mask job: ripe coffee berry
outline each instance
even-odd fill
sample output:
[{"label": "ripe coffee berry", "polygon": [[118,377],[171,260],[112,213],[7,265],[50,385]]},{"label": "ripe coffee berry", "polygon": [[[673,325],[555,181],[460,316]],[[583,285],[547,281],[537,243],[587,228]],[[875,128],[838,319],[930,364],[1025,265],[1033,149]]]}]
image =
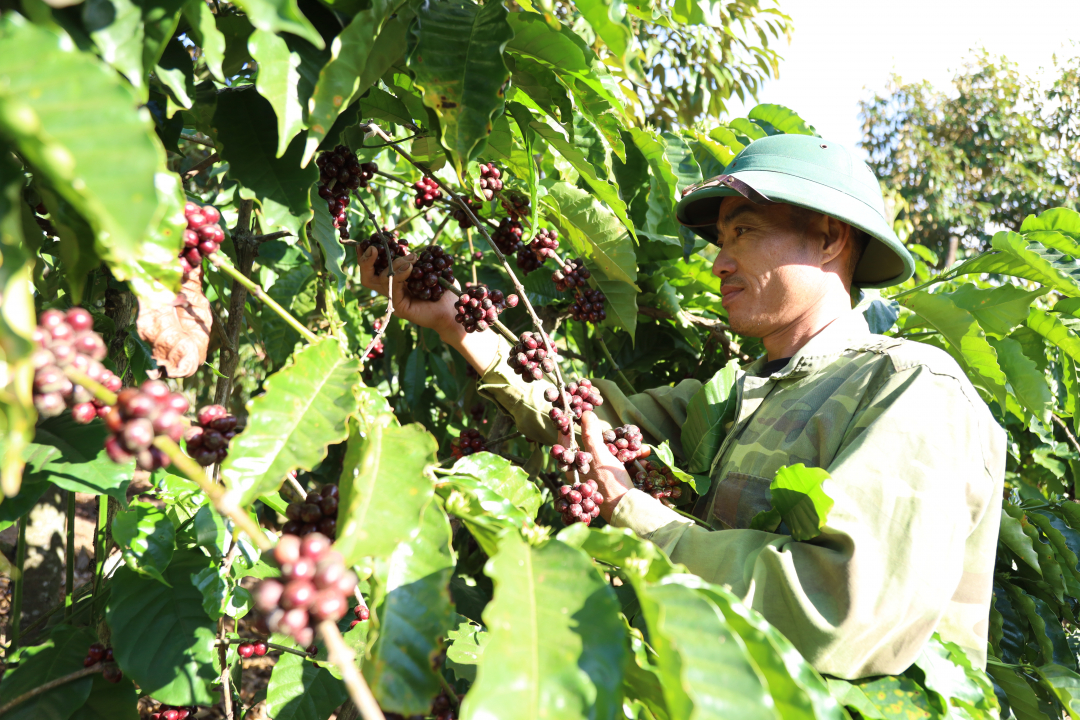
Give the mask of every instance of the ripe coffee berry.
[{"label": "ripe coffee berry", "polygon": [[498,227],[491,235],[492,239],[495,244],[504,255],[509,255],[514,253],[523,247],[522,239],[523,233],[523,229],[521,224],[517,219],[509,218],[503,218]]},{"label": "ripe coffee berry", "polygon": [[287,522],[282,529],[283,533],[302,537],[315,533],[320,533],[332,539],[336,537],[336,520],[338,513],[339,489],[337,485],[327,483],[319,492],[310,491],[304,500],[290,503],[286,509]]},{"label": "ripe coffee berry", "polygon": [[151,444],[157,435],[164,435],[178,442],[184,433],[183,415],[190,405],[185,397],[178,393],[172,393],[164,382],[157,380],[148,380],[139,388],[125,388],[118,393],[116,404],[105,417],[106,426],[113,433],[105,440],[105,449],[114,462],[123,463],[135,457],[138,468],[149,471],[168,466],[170,462],[167,456]]},{"label": "ripe coffee berry", "polygon": [[368,620],[370,616],[369,608],[365,605],[361,604],[357,604],[353,609],[354,614],[357,620],[362,622]]},{"label": "ripe coffee berry", "polygon": [[171,706],[163,704],[150,716],[152,720],[187,720],[187,718],[194,717],[200,709],[196,706]]},{"label": "ripe coffee berry", "polygon": [[357,246],[357,261],[371,247],[375,247],[377,251],[377,256],[373,269],[376,275],[382,275],[389,266],[382,235],[386,235],[386,242],[394,259],[408,255],[408,240],[401,240],[397,230],[391,231],[384,227],[381,233],[372,233],[367,239],[360,242]]},{"label": "ripe coffee berry", "polygon": [[660,464],[647,461],[640,461],[626,465],[631,474],[635,487],[649,494],[666,506],[670,507],[675,504],[670,501],[681,498],[683,490],[680,483],[674,476],[670,469]]},{"label": "ripe coffee berry", "polygon": [[564,292],[570,289],[587,286],[587,280],[591,275],[590,271],[584,266],[584,261],[578,257],[567,262],[565,268],[561,268],[553,273],[552,278],[557,290]]},{"label": "ripe coffee berry", "polygon": [[[473,223],[468,214],[460,207],[455,204],[451,212],[452,218],[457,221],[460,228],[465,229],[473,226]],[[474,203],[473,198],[465,198],[466,204],[476,217],[480,219],[480,203]]]},{"label": "ripe coffee berry", "polygon": [[439,284],[440,277],[453,284],[454,278],[452,267],[454,256],[447,254],[440,246],[427,246],[421,253],[406,283],[406,287],[412,297],[421,300],[438,301],[446,290]]},{"label": "ripe coffee berry", "polygon": [[[381,358],[384,354],[385,350],[385,346],[382,340],[380,339],[372,345],[366,356],[366,360],[375,360]],[[376,334],[382,329],[382,319],[376,319],[373,324],[373,329]]]},{"label": "ripe coffee berry", "polygon": [[218,224],[221,218],[219,211],[211,205],[201,207],[192,202],[186,202],[184,211],[188,227],[183,232],[184,247],[179,256],[181,269],[184,275],[201,266],[202,260],[217,251],[225,237],[224,231]]},{"label": "ripe coffee berry", "polygon": [[[554,371],[556,357],[549,357],[540,334],[526,331],[520,337],[519,342],[512,346],[507,362],[510,367],[526,382],[532,382],[542,379],[544,372],[550,373]],[[554,353],[554,344],[548,339]]]},{"label": "ripe coffee berry", "polygon": [[413,184],[413,187],[417,193],[414,199],[414,207],[419,208],[430,207],[434,205],[435,200],[442,198],[442,193],[437,182],[431,178],[426,177]]},{"label": "ripe coffee berry", "polygon": [[184,433],[188,454],[200,465],[206,466],[222,462],[227,455],[229,441],[237,434],[237,418],[233,417],[222,405],[210,405],[199,409],[197,416],[198,425],[192,427]]},{"label": "ripe coffee berry", "polygon": [[65,367],[78,370],[114,392],[120,389],[121,381],[101,364],[107,353],[105,344],[99,335],[92,330],[93,318],[86,309],[75,307],[65,312],[54,309],[44,311],[32,335],[36,348],[32,356],[35,372],[33,384],[33,401],[38,412],[43,418],[60,415],[67,407],[71,407],[76,421],[86,423],[99,414],[92,394],[84,387],[73,385],[64,372]]},{"label": "ripe coffee berry", "polygon": [[605,305],[606,297],[600,290],[583,289],[577,292],[570,310],[571,315],[574,320],[595,324],[603,321],[606,317]]},{"label": "ripe coffee berry", "polygon": [[265,579],[256,586],[254,594],[256,608],[263,614],[270,631],[291,635],[302,647],[311,645],[314,635],[313,625],[323,620],[338,621],[348,609],[347,601],[355,590],[357,579],[354,573],[346,568],[341,554],[331,549],[331,540],[320,533],[313,533],[302,538],[289,534],[283,535],[271,554],[281,570],[281,579]]},{"label": "ripe coffee berry", "polygon": [[642,444],[642,432],[637,426],[628,424],[621,427],[606,430],[603,434],[603,439],[608,449],[616,458],[620,462],[625,464],[630,463],[639,458],[648,457],[651,453],[651,448]]},{"label": "ripe coffee berry", "polygon": [[555,508],[562,516],[564,524],[569,525],[575,522],[580,522],[587,525],[600,514],[600,506],[604,500],[603,496],[597,491],[597,485],[594,480],[589,479],[580,483],[560,486],[555,504]]},{"label": "ripe coffee berry", "polygon": [[516,219],[529,214],[530,208],[530,202],[529,198],[521,193],[513,191],[508,191],[500,195],[501,202],[503,207],[512,218]]},{"label": "ripe coffee berry", "polygon": [[581,474],[587,474],[591,469],[591,464],[593,460],[592,454],[582,450],[575,450],[566,448],[557,444],[551,448],[551,453],[558,463],[560,472],[568,472],[576,468]]},{"label": "ripe coffee berry", "polygon": [[464,292],[459,296],[455,303],[456,314],[455,319],[468,332],[484,331],[492,325],[499,314],[508,307],[515,307],[518,303],[518,296],[513,294],[506,296],[499,290],[490,290],[486,285],[478,284],[466,288]]},{"label": "ripe coffee berry", "polygon": [[255,648],[254,643],[241,643],[237,648],[237,652],[240,657],[246,659],[252,657],[254,654]]},{"label": "ripe coffee berry", "polygon": [[480,164],[480,176],[479,185],[484,196],[487,200],[491,200],[495,194],[503,189],[503,183],[501,179],[501,172],[493,163]]},{"label": "ripe coffee berry", "polygon": [[543,260],[535,254],[529,245],[522,245],[517,252],[516,259],[516,265],[521,270],[523,275],[527,275],[534,271],[543,267]]},{"label": "ripe coffee berry", "polygon": [[573,420],[580,421],[583,412],[590,411],[603,404],[603,400],[598,390],[594,387],[589,379],[583,378],[576,382],[567,383],[566,388],[571,415],[567,416],[559,399],[557,389],[553,387],[545,390],[545,399],[554,404],[548,415],[556,424],[562,434],[569,434]]},{"label": "ripe coffee berry", "polygon": [[375,163],[360,163],[353,152],[343,145],[338,145],[331,151],[322,153],[315,161],[320,173],[318,194],[328,203],[328,209],[332,217],[334,226],[343,240],[349,238],[347,214],[350,192],[358,188],[366,187],[378,168]]},{"label": "ripe coffee berry", "polygon": [[484,437],[477,430],[469,428],[462,430],[459,436],[451,445],[451,453],[455,459],[487,450]]}]

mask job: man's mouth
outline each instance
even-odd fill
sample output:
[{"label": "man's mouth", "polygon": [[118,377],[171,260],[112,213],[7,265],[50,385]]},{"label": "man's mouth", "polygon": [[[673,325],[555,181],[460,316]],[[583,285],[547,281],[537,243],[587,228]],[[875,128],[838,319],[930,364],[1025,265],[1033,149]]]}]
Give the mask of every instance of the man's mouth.
[{"label": "man's mouth", "polygon": [[736,295],[741,292],[744,288],[732,285],[722,285],[721,288],[722,302],[726,304],[726,302]]}]

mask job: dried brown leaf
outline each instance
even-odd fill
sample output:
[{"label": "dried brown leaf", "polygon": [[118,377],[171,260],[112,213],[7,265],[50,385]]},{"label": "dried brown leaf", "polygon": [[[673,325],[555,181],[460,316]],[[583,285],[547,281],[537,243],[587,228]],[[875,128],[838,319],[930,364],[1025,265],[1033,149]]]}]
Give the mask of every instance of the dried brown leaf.
[{"label": "dried brown leaf", "polygon": [[170,377],[188,377],[194,374],[206,359],[213,321],[209,302],[203,293],[202,284],[202,269],[198,268],[187,276],[175,301],[158,304],[141,298],[137,326],[139,334],[152,348],[152,356]]}]

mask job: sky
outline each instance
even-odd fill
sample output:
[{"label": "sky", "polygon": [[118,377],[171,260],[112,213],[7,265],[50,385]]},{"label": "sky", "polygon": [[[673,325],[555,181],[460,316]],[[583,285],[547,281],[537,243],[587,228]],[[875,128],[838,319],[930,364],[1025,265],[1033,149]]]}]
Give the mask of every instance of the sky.
[{"label": "sky", "polygon": [[[992,0],[908,0],[888,3],[881,0],[777,0],[782,11],[791,16],[795,27],[790,46],[782,39],[776,47],[782,57],[779,79],[767,81],[757,102],[782,104],[796,111],[825,138],[855,148],[862,136],[857,102],[885,88],[891,72],[898,73],[905,83],[925,79],[944,89],[973,48],[981,47],[1019,63],[1021,74],[1036,75],[1041,67],[1050,67],[1055,51],[1059,57],[1080,55],[1080,0],[1027,0],[1023,2]],[[729,117],[742,117],[755,103],[741,104],[736,97]]]}]

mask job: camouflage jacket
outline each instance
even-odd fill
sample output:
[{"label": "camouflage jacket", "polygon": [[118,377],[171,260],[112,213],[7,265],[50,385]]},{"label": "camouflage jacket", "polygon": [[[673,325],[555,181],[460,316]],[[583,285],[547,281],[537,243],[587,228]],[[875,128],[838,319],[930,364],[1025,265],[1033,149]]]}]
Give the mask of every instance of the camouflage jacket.
[{"label": "camouflage jacket", "polygon": [[[749,364],[737,379],[737,414],[711,467],[712,488],[696,509],[714,530],[699,527],[639,490],[630,490],[616,507],[612,522],[660,545],[673,559],[707,580],[728,587],[783,632],[819,672],[850,679],[905,671],[934,632],[964,648],[974,661],[985,667],[990,602],[1005,464],[1006,436],[957,363],[945,352],[930,345],[870,334],[862,315],[853,312],[838,319],[811,340],[780,371],[768,377],[754,376],[765,360]],[[808,542],[795,542],[790,536],[748,529],[751,518],[770,507],[769,486],[778,468],[796,463],[825,468],[831,476],[823,488],[835,503],[820,536]],[[598,413],[610,424],[637,423],[651,442],[670,441],[677,453],[687,405],[702,383],[690,380],[627,397],[612,382],[598,381],[606,401]],[[542,396],[546,383],[523,384],[506,364],[507,345],[481,378],[481,392],[510,412],[525,435],[550,444],[556,434]]]}]

